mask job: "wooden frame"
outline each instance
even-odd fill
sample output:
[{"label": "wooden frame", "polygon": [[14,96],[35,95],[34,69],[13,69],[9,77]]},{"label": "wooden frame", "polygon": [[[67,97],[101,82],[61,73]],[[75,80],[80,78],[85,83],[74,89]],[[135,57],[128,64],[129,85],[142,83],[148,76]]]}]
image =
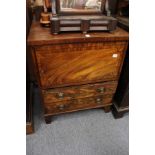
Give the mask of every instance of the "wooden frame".
[{"label": "wooden frame", "polygon": [[75,10],[61,11],[60,4],[60,0],[51,0],[52,6],[52,14],[55,15],[99,15],[103,14],[103,13],[105,9],[105,4],[107,0],[101,0],[101,9],[100,11],[86,10],[79,10],[75,11],[77,10],[73,11]]},{"label": "wooden frame", "polygon": [[[110,16],[109,4],[109,0],[101,0],[100,6],[97,8],[100,8],[100,11],[87,11],[88,10],[84,11],[83,10],[79,11],[77,8],[78,11],[62,11],[60,8],[60,0],[51,0],[52,7],[51,26],[51,33],[53,34],[57,34],[60,32],[79,31],[86,33],[92,31],[112,31],[116,29],[117,21],[116,19]],[[90,1],[86,1],[84,4],[79,7],[81,9],[80,7],[85,7],[89,8],[93,7],[93,10],[98,5],[92,5],[93,3],[89,4],[91,5],[85,4]],[[70,8],[70,7],[67,3],[67,7]],[[76,6],[78,9],[78,5]],[[74,5],[76,2],[73,5],[74,8]],[[94,0],[89,0],[92,1]],[[106,14],[108,15],[103,15]]]}]

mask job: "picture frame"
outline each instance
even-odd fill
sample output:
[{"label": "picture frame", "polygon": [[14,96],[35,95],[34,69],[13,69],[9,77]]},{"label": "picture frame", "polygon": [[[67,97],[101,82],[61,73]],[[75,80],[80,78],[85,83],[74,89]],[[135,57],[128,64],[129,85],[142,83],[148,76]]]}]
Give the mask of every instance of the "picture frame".
[{"label": "picture frame", "polygon": [[51,30],[52,34],[57,34],[60,32],[80,31],[83,33],[86,33],[92,31],[112,31],[116,29],[117,21],[114,17],[110,16],[111,14],[109,8],[109,0],[51,0],[52,9],[51,24]]},{"label": "picture frame", "polygon": [[105,10],[105,6],[106,0],[51,0],[52,6],[53,6],[52,9],[52,13],[56,15],[56,14],[61,15],[92,15],[103,14],[103,13]]}]

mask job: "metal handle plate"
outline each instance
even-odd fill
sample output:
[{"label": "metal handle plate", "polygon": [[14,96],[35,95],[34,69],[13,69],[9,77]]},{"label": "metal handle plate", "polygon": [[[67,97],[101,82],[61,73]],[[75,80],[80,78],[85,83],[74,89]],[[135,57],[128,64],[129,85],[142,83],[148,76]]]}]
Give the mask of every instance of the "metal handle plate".
[{"label": "metal handle plate", "polygon": [[102,98],[97,98],[96,101],[97,104],[102,104]]},{"label": "metal handle plate", "polygon": [[65,105],[63,104],[62,104],[58,106],[59,110],[64,110],[65,109]]},{"label": "metal handle plate", "polygon": [[104,87],[101,87],[96,90],[100,93],[104,93],[104,89],[105,91]]},{"label": "metal handle plate", "polygon": [[63,99],[64,97],[64,93],[60,92],[58,94],[59,99]]}]

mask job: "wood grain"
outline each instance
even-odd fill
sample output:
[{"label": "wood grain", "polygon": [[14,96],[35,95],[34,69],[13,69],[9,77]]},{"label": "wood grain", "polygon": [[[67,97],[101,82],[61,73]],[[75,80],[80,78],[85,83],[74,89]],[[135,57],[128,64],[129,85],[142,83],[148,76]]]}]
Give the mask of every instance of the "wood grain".
[{"label": "wood grain", "polygon": [[128,41],[129,35],[126,31],[120,28],[116,28],[116,30],[112,32],[93,32],[87,33],[91,36],[90,37],[86,37],[85,34],[77,33],[64,33],[57,35],[52,35],[50,31],[50,28],[42,28],[38,22],[33,22],[31,26],[30,32],[27,41],[29,46],[42,45],[49,45],[58,44],[75,43],[81,43],[96,42],[113,41]]},{"label": "wood grain", "polygon": [[[124,55],[124,49],[126,46],[126,42],[106,42],[102,43],[98,43],[68,44],[56,46],[49,46],[39,47],[35,49],[35,54],[39,72],[40,80],[40,84],[41,88],[45,89],[55,87],[59,87],[72,85],[83,84],[94,82],[113,80],[117,79],[121,65],[122,59]],[[113,54],[117,54],[117,57],[113,57]]]},{"label": "wood grain", "polygon": [[46,101],[44,101],[45,115],[46,116],[50,115],[54,115],[63,113],[77,111],[87,109],[96,108],[105,107],[113,104],[111,103],[113,96],[111,93],[110,95],[96,96],[85,98],[78,99],[76,100],[72,100],[60,102],[54,102],[56,103],[50,102],[52,103],[46,103]]},{"label": "wood grain", "polygon": [[[126,32],[120,28],[118,28],[114,31],[110,33],[106,32],[89,33],[89,37],[86,37],[86,35],[79,33],[63,33],[58,35],[54,35],[50,34],[50,28],[43,28],[37,23],[32,23],[31,29],[28,38],[28,44],[31,50],[35,71],[38,81],[40,87],[44,110],[44,116],[47,123],[51,123],[51,116],[53,115],[87,109],[103,107],[107,107],[107,112],[112,102],[113,96],[115,92],[123,63],[123,62],[128,44],[128,32]],[[96,91],[103,86],[105,89],[103,93]],[[60,93],[64,94],[63,98],[57,98],[60,97]]]},{"label": "wood grain", "polygon": [[84,85],[76,86],[65,87],[52,89],[44,90],[42,90],[42,94],[45,102],[47,103],[52,102],[57,102],[69,100],[81,98],[91,97],[95,96],[100,95],[114,94],[117,87],[117,81],[108,82],[100,83]]}]

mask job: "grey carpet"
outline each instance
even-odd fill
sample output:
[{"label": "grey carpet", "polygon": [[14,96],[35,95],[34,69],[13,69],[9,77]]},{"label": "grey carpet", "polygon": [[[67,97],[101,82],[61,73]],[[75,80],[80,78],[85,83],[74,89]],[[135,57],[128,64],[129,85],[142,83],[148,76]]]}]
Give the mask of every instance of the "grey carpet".
[{"label": "grey carpet", "polygon": [[39,97],[37,94],[37,90],[35,90],[35,96],[34,110],[35,108],[34,115],[34,120],[35,134],[27,135],[26,140],[27,140],[26,144],[27,150],[26,148],[27,155],[129,155],[129,150],[128,152],[129,146],[128,140],[129,132],[128,130],[129,126],[129,117],[127,113],[123,118],[119,119],[114,119],[111,113],[106,113],[101,109],[96,109],[77,112],[55,116],[53,117],[53,121],[50,125],[46,125],[43,118],[42,110]]}]

